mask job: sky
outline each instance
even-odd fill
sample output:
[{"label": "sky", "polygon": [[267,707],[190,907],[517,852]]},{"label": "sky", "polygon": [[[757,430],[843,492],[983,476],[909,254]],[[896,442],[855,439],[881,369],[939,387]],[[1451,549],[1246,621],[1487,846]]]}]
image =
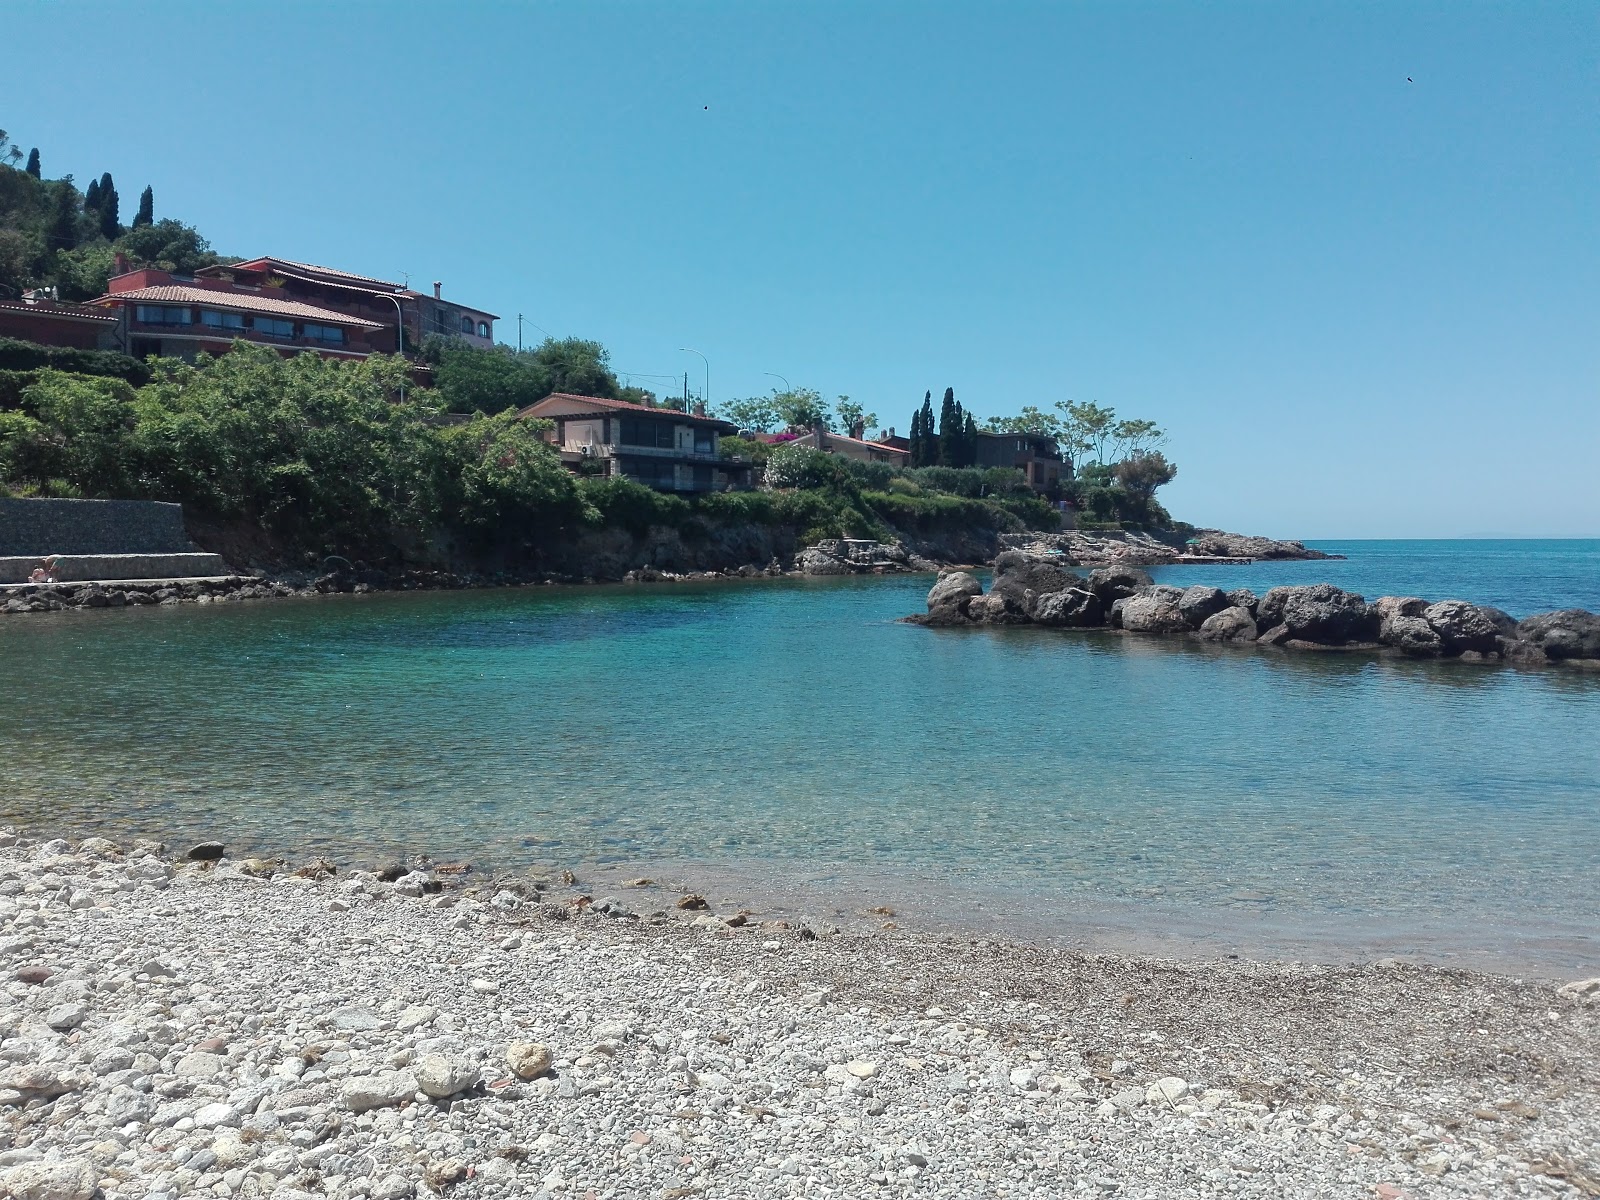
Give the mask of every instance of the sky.
[{"label": "sky", "polygon": [[1298,538],[1600,535],[1600,8],[1591,3],[832,3],[81,3],[8,0],[0,27],[0,128],[41,153],[46,176],[112,174],[128,209],[148,182],[158,213],[195,224],[221,253],[286,257],[409,282],[498,314],[501,340],[574,335],[603,341],[620,373],[659,392],[707,386],[713,404],[790,383],[852,398],[904,433],[925,391],[949,388],[979,418],[1079,399],[1159,422],[1180,475],[1161,495],[1174,515],[1201,525]]}]

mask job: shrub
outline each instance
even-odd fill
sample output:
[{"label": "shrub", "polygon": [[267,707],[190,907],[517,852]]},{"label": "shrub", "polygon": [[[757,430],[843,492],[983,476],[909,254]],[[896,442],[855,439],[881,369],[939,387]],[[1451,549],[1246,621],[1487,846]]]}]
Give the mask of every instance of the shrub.
[{"label": "shrub", "polygon": [[591,524],[615,525],[641,534],[651,525],[677,526],[687,519],[691,511],[689,502],[681,497],[657,491],[625,477],[616,476],[596,479],[586,478],[577,482],[578,493],[587,510],[585,515]]},{"label": "shrub", "polygon": [[141,386],[151,378],[150,367],[136,359],[110,351],[45,346],[16,339],[0,338],[0,369],[27,371],[47,367],[78,374],[116,377]]},{"label": "shrub", "polygon": [[841,486],[851,479],[842,457],[809,447],[789,444],[773,446],[767,460],[766,481],[770,487],[809,489]]}]

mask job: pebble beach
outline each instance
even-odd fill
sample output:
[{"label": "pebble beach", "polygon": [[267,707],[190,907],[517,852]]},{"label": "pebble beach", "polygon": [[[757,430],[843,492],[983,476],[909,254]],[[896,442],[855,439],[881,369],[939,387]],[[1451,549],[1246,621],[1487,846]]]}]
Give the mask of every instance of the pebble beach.
[{"label": "pebble beach", "polygon": [[1600,981],[1522,980],[1387,962],[1341,967],[1090,955],[939,934],[764,921],[690,896],[654,912],[558,879],[547,890],[421,869],[398,877],[227,859],[172,859],[159,844],[30,840],[5,831],[0,841],[0,1195],[26,1200],[216,1197],[544,1197],[569,1199],[809,1196],[1032,1197],[1491,1197],[1600,1195]]}]

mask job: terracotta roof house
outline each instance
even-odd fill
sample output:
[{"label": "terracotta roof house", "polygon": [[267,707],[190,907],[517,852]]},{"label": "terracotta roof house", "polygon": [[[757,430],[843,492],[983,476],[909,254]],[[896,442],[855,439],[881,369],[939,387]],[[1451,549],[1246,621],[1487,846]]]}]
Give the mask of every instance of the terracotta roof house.
[{"label": "terracotta roof house", "polygon": [[718,439],[738,432],[734,424],[703,414],[603,398],[556,393],[520,411],[520,417],[545,419],[553,423],[546,439],[559,449],[563,463],[577,473],[628,478],[661,491],[688,492],[743,490],[751,486],[752,463],[719,456]]},{"label": "terracotta roof house", "polygon": [[93,306],[60,302],[31,294],[19,300],[0,299],[0,337],[18,339],[44,345],[82,349],[116,349],[117,315]]},{"label": "terracotta roof house", "polygon": [[762,435],[761,440],[774,444],[782,442],[806,446],[860,461],[881,462],[896,466],[908,466],[910,459],[909,451],[890,444],[834,433],[819,427],[792,438],[782,435]]},{"label": "terracotta roof house", "polygon": [[91,303],[118,313],[118,347],[139,358],[153,354],[192,358],[197,352],[223,353],[237,338],[270,346],[287,355],[310,350],[327,357],[363,358],[370,353],[415,352],[426,335],[438,333],[484,348],[492,347],[494,314],[443,300],[436,282],[432,298],[389,281],[269,256],[182,274],[151,268],[124,270],[109,281],[107,293]]}]

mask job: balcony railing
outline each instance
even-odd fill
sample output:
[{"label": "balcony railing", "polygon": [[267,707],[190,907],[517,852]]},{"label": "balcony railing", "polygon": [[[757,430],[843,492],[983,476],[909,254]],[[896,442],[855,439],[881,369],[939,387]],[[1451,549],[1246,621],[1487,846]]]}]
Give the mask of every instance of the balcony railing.
[{"label": "balcony railing", "polygon": [[591,449],[590,457],[609,458],[618,456],[664,458],[701,463],[713,463],[730,461],[721,458],[716,451],[704,451],[666,447],[640,446],[616,443],[596,443],[569,441],[562,446],[563,450],[582,454],[586,446]]}]

